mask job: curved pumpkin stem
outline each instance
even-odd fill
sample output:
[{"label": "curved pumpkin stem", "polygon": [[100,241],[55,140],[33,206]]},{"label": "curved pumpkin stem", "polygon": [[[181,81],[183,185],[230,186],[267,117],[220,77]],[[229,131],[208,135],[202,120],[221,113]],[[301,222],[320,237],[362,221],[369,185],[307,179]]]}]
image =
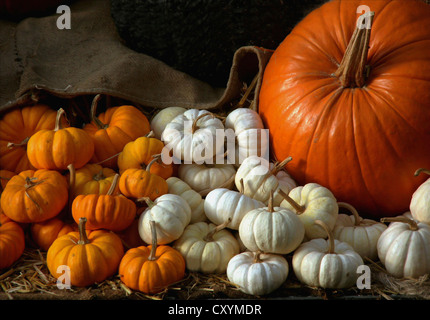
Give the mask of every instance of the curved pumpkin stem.
[{"label": "curved pumpkin stem", "polygon": [[61,130],[63,128],[62,124],[61,119],[63,116],[66,116],[65,110],[62,108],[60,108],[57,112],[56,120],[54,130],[55,131]]},{"label": "curved pumpkin stem", "polygon": [[206,116],[212,116],[210,117],[215,118],[215,115],[212,113],[209,112],[202,114],[196,118],[193,122],[191,132],[194,133],[197,129],[198,128],[197,123],[200,119]]},{"label": "curved pumpkin stem", "polygon": [[332,232],[327,225],[327,224],[320,220],[316,220],[314,223],[324,228],[328,236],[329,243],[329,247],[327,251],[328,254],[332,254],[335,253],[335,244],[334,237]]},{"label": "curved pumpkin stem", "polygon": [[306,211],[306,207],[299,204],[287,194],[281,189],[279,187],[279,194],[296,210],[297,214],[301,214]]},{"label": "curved pumpkin stem", "polygon": [[109,126],[105,124],[96,116],[96,111],[98,104],[99,100],[101,99],[101,95],[99,94],[97,94],[94,98],[92,102],[90,111],[91,113],[91,118],[99,129],[105,129]]},{"label": "curved pumpkin stem", "polygon": [[347,203],[343,202],[338,202],[338,206],[346,209],[352,213],[354,217],[354,224],[355,226],[359,226],[362,219],[358,213],[358,211],[351,205]]},{"label": "curved pumpkin stem", "polygon": [[88,239],[85,227],[87,220],[85,217],[80,217],[78,227],[80,238],[77,243],[77,244],[84,245],[90,243],[90,240]]},{"label": "curved pumpkin stem", "polygon": [[420,168],[416,170],[414,174],[414,176],[416,176],[420,175],[421,172],[426,173],[424,174],[430,175],[430,170],[428,169],[422,168]]},{"label": "curved pumpkin stem", "polygon": [[67,167],[69,171],[69,180],[68,199],[68,211],[71,212],[71,209],[74,196],[74,190],[76,178],[76,172],[75,168],[73,164],[69,164]]},{"label": "curved pumpkin stem", "polygon": [[120,176],[117,172],[114,177],[110,187],[107,193],[107,195],[112,195],[117,185],[118,181],[120,177]]},{"label": "curved pumpkin stem", "polygon": [[152,221],[151,219],[150,224],[152,238],[152,242],[150,254],[148,258],[149,261],[154,261],[158,258],[156,258],[157,240],[156,223],[153,219]]},{"label": "curved pumpkin stem", "polygon": [[381,218],[380,221],[384,223],[387,222],[398,222],[407,223],[412,231],[416,231],[419,229],[418,226],[417,222],[415,220],[404,217],[398,216],[400,217],[393,217]]},{"label": "curved pumpkin stem", "polygon": [[17,147],[26,147],[30,138],[31,137],[27,137],[24,139],[19,143],[8,142],[7,144],[7,148],[10,149]]},{"label": "curved pumpkin stem", "polygon": [[231,221],[232,220],[230,216],[225,222],[220,225],[217,226],[210,231],[204,238],[205,241],[209,242],[214,241],[213,236],[218,232],[226,228]]},{"label": "curved pumpkin stem", "polygon": [[359,27],[357,26],[351,38],[343,58],[337,70],[334,75],[336,77],[340,80],[342,87],[347,88],[360,88],[364,86],[368,76],[369,66],[366,65],[371,31],[371,26],[373,22],[374,12],[367,12],[360,16],[361,21],[370,23],[365,28],[364,25]]}]

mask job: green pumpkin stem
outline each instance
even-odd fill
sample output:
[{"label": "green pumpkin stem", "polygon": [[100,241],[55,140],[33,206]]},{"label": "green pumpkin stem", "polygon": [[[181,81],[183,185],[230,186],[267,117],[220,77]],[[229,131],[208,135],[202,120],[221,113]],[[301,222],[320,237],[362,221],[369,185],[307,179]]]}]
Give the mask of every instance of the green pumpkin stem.
[{"label": "green pumpkin stem", "polygon": [[326,232],[328,236],[329,244],[329,246],[327,252],[328,254],[332,254],[335,253],[335,240],[332,232],[327,225],[327,224],[320,220],[316,220],[314,223],[322,227]]},{"label": "green pumpkin stem", "polygon": [[419,176],[421,172],[426,173],[424,174],[430,175],[430,170],[428,169],[422,168],[420,168],[416,170],[414,174],[414,176]]},{"label": "green pumpkin stem", "polygon": [[78,228],[80,237],[77,243],[77,244],[84,245],[90,243],[90,241],[88,238],[85,227],[87,220],[85,217],[81,217],[79,220]]},{"label": "green pumpkin stem", "polygon": [[373,22],[374,12],[367,12],[360,16],[361,22],[365,23],[369,22],[368,26],[363,25],[357,26],[351,38],[341,62],[337,70],[333,75],[338,78],[343,88],[360,88],[364,86],[368,76],[369,70],[370,70],[368,65],[366,65],[371,31],[371,26]]}]

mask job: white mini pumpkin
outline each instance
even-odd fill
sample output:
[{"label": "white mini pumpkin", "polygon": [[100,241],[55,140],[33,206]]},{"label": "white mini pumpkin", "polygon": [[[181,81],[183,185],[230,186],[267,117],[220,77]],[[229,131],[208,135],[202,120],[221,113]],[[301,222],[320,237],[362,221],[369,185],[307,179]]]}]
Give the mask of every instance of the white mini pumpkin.
[{"label": "white mini pumpkin", "polygon": [[328,189],[316,183],[309,183],[303,186],[299,186],[291,190],[288,195],[280,191],[284,199],[279,206],[295,211],[305,226],[305,237],[310,240],[316,238],[324,238],[327,236],[325,231],[313,222],[317,220],[322,220],[332,231],[337,220],[339,209],[337,201],[332,192]]},{"label": "white mini pumpkin", "polygon": [[328,239],[319,238],[313,239],[300,245],[295,251],[293,255],[292,265],[295,274],[299,281],[309,286],[333,289],[340,289],[349,288],[355,285],[358,277],[357,268],[364,263],[360,255],[348,244],[335,239],[325,223],[317,219],[315,223],[317,227],[322,226],[325,231],[328,235]]},{"label": "white mini pumpkin", "polygon": [[227,227],[234,230],[238,230],[240,223],[245,215],[252,210],[264,207],[265,204],[249,197],[237,191],[226,189],[228,188],[216,188],[207,194],[204,205],[204,211],[208,219],[215,224],[221,224],[229,219],[232,221],[227,226]]},{"label": "white mini pumpkin", "polygon": [[229,128],[235,133],[235,160],[234,164],[237,169],[243,161],[243,160],[252,155],[261,157],[268,156],[269,137],[267,132],[265,129],[261,118],[257,112],[248,108],[237,108],[228,114],[225,121],[226,132]]},{"label": "white mini pumpkin", "polygon": [[389,274],[401,278],[417,278],[430,273],[430,225],[400,216],[392,218],[382,218],[380,222],[391,222],[387,229],[381,235],[377,244],[378,256],[381,262],[385,267]]},{"label": "white mini pumpkin", "polygon": [[223,188],[232,189],[234,186],[234,179],[236,172],[235,167],[231,164],[194,164],[180,164],[178,170],[178,176],[194,190],[203,196],[205,196],[212,190],[218,188]]},{"label": "white mini pumpkin", "polygon": [[[172,149],[174,158],[183,160],[187,163],[196,163],[200,164],[213,159],[219,154],[224,154],[224,123],[213,114],[206,110],[188,109],[188,110],[172,119],[166,126],[162,134],[162,139],[168,148]],[[218,136],[221,141],[216,141]],[[222,134],[216,131],[220,130]]]},{"label": "white mini pumpkin", "polygon": [[205,201],[200,194],[191,188],[187,183],[176,177],[169,177],[166,181],[168,185],[168,193],[175,194],[180,196],[186,200],[190,207],[192,212],[191,219],[190,223],[194,223],[208,220],[207,219],[204,209]]},{"label": "white mini pumpkin", "polygon": [[148,208],[143,211],[139,218],[138,225],[138,231],[141,238],[145,243],[151,243],[152,239],[151,226],[151,221],[155,221],[155,224],[157,236],[157,243],[161,245],[170,243],[179,238],[188,224],[190,223],[191,217],[191,209],[187,202],[179,195],[169,194],[165,194],[155,199],[152,203],[149,199],[145,199],[148,204]]},{"label": "white mini pumpkin", "polygon": [[[416,189],[412,196],[409,209],[412,216],[415,220],[429,224],[430,224],[430,177]],[[424,169],[419,169],[415,172],[415,176],[417,176],[422,172],[427,173],[425,174],[430,174],[430,170]]]},{"label": "white mini pumpkin", "polygon": [[162,109],[158,112],[155,115],[152,119],[150,124],[151,128],[154,133],[154,135],[157,139],[161,139],[162,133],[164,130],[167,124],[177,116],[184,113],[187,109],[180,107],[169,107]]},{"label": "white mini pumpkin", "polygon": [[351,245],[354,249],[363,259],[366,257],[372,260],[378,260],[377,243],[379,238],[382,233],[388,227],[384,224],[370,219],[364,219],[360,217],[356,209],[349,204],[339,201],[338,206],[349,210],[353,215],[348,215],[343,213],[339,214],[333,230],[333,234],[334,238]]},{"label": "white mini pumpkin", "polygon": [[225,229],[226,223],[217,227],[215,224],[203,222],[197,222],[186,227],[180,238],[173,243],[173,247],[181,253],[185,260],[187,269],[194,272],[200,272],[208,274],[219,273],[224,273],[231,258],[240,252],[240,248],[237,239],[233,236],[231,232]]},{"label": "white mini pumpkin", "polygon": [[289,272],[289,266],[287,261],[283,256],[279,255],[256,252],[245,251],[231,258],[228,264],[226,273],[229,281],[236,285],[241,291],[251,295],[260,296],[270,294],[281,286],[287,279]]},{"label": "white mini pumpkin", "polygon": [[290,157],[279,163],[271,163],[264,158],[255,156],[250,156],[244,160],[238,169],[235,178],[235,182],[236,188],[244,194],[252,198],[262,202],[267,205],[269,200],[270,194],[273,190],[273,200],[274,206],[279,206],[283,199],[282,195],[280,193],[280,189],[285,193],[289,193],[291,189],[297,186],[295,182],[284,169],[285,165],[293,159]]},{"label": "white mini pumpkin", "polygon": [[304,226],[299,217],[293,211],[279,207],[273,207],[271,196],[268,207],[258,208],[247,213],[243,218],[239,226],[239,235],[245,247],[251,251],[261,251],[266,253],[281,254],[287,254],[294,251],[302,242],[304,237],[305,231]]}]

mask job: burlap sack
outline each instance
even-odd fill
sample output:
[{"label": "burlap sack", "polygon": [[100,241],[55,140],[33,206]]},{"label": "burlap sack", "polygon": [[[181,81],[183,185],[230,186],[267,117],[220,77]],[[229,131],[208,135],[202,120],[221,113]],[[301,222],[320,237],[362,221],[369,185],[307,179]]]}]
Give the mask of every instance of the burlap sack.
[{"label": "burlap sack", "polygon": [[245,83],[249,83],[255,76],[259,77],[254,92],[258,92],[264,68],[271,55],[271,51],[255,47],[240,47],[234,55],[230,76],[226,88],[215,88],[186,74],[172,68],[162,62],[144,54],[138,53],[126,47],[119,37],[110,13],[109,0],[82,0],[73,3],[70,7],[71,11],[71,29],[58,29],[56,23],[61,14],[38,18],[28,18],[16,23],[0,20],[1,59],[0,64],[0,114],[15,107],[33,102],[38,93],[42,93],[66,99],[86,95],[104,94],[128,100],[147,107],[160,108],[175,106],[194,108],[214,109],[225,104],[239,96]]}]

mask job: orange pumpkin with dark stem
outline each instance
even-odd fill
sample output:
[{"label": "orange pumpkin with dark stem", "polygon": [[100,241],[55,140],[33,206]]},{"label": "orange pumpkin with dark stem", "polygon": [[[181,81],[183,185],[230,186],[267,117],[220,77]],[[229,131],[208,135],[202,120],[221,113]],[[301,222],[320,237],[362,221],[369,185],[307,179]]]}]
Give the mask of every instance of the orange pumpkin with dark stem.
[{"label": "orange pumpkin with dark stem", "polygon": [[[46,105],[37,105],[14,109],[6,113],[0,121],[0,168],[18,173],[22,171],[35,169],[28,160],[27,153],[27,145],[28,141],[33,134],[44,129],[52,129],[55,125],[57,112]],[[68,126],[63,118],[63,126]]]},{"label": "orange pumpkin with dark stem", "polygon": [[100,229],[105,229],[113,231],[120,231],[130,226],[135,218],[137,210],[136,204],[131,200],[120,194],[113,194],[113,192],[116,188],[117,182],[119,178],[119,174],[117,174],[107,194],[103,195],[97,194],[79,195],[74,198],[71,209],[72,211],[72,216],[77,224],[82,217],[87,218],[86,228],[91,230]]},{"label": "orange pumpkin with dark stem", "polygon": [[95,151],[90,163],[97,163],[109,168],[117,169],[117,157],[127,143],[147,134],[150,132],[150,124],[148,119],[140,110],[133,106],[127,105],[109,108],[103,113],[96,116],[96,107],[101,95],[97,95],[94,99],[91,109],[92,121],[84,126],[84,130],[92,137],[95,145]]},{"label": "orange pumpkin with dark stem", "polygon": [[165,145],[161,140],[148,136],[138,138],[135,140],[126,144],[123,150],[118,157],[118,166],[120,174],[124,172],[126,169],[133,168],[140,168],[145,169],[154,158],[159,160],[153,163],[150,169],[150,173],[158,175],[165,179],[167,179],[173,175],[173,164],[164,164],[162,161],[161,154]]},{"label": "orange pumpkin with dark stem", "polygon": [[119,263],[124,254],[123,246],[120,238],[114,233],[104,230],[96,230],[87,233],[85,227],[86,219],[82,217],[79,221],[79,232],[71,232],[56,239],[50,247],[47,253],[47,265],[51,275],[58,279],[65,272],[58,267],[66,265],[70,268],[70,282],[72,286],[83,287],[102,282],[117,272]]},{"label": "orange pumpkin with dark stem", "polygon": [[[271,148],[276,159],[283,159],[290,155],[293,160],[289,165],[289,173],[301,185],[311,182],[316,182],[330,189],[338,200],[350,203],[365,216],[376,218],[397,215],[407,211],[412,194],[425,178],[412,176],[418,167],[430,167],[430,148],[426,147],[430,139],[430,74],[430,6],[421,1],[343,1],[333,0],[313,11],[298,24],[274,52],[265,70],[259,97],[259,112],[266,126],[270,130]],[[370,9],[369,13],[359,16],[364,9]]]},{"label": "orange pumpkin with dark stem", "polygon": [[119,189],[122,194],[127,197],[137,199],[147,197],[154,200],[160,196],[168,193],[168,185],[166,180],[159,176],[150,172],[153,163],[157,161],[155,157],[148,165],[145,169],[139,168],[130,168],[125,170],[121,175],[119,182]]},{"label": "orange pumpkin with dark stem", "polygon": [[152,245],[139,247],[130,249],[124,254],[119,266],[119,274],[122,282],[131,289],[150,294],[154,294],[160,292],[170,285],[182,279],[185,274],[185,261],[180,252],[167,245],[163,245],[157,246],[156,231],[153,220],[151,227],[152,233]]},{"label": "orange pumpkin with dark stem", "polygon": [[90,136],[82,129],[74,127],[63,127],[61,118],[65,115],[65,110],[60,108],[57,113],[55,127],[51,129],[40,130],[30,137],[27,146],[27,155],[31,164],[38,169],[62,170],[66,170],[69,165],[73,164],[75,168],[79,168],[83,166],[90,160],[94,153],[94,144]]},{"label": "orange pumpkin with dark stem", "polygon": [[57,171],[51,170],[42,169],[38,170],[27,170],[20,173],[11,178],[4,189],[1,196],[1,206],[5,214],[11,219],[17,222],[24,223],[33,223],[45,221],[58,215],[68,202],[68,180]]},{"label": "orange pumpkin with dark stem", "polygon": [[31,238],[40,249],[47,251],[54,241],[59,237],[70,232],[78,230],[77,225],[74,221],[71,223],[67,223],[62,219],[55,217],[43,222],[31,224],[30,229]]},{"label": "orange pumpkin with dark stem", "polygon": [[17,223],[8,218],[6,215],[0,212],[0,270],[9,267],[20,258],[24,251],[25,247],[25,237],[24,232],[21,226]]}]

